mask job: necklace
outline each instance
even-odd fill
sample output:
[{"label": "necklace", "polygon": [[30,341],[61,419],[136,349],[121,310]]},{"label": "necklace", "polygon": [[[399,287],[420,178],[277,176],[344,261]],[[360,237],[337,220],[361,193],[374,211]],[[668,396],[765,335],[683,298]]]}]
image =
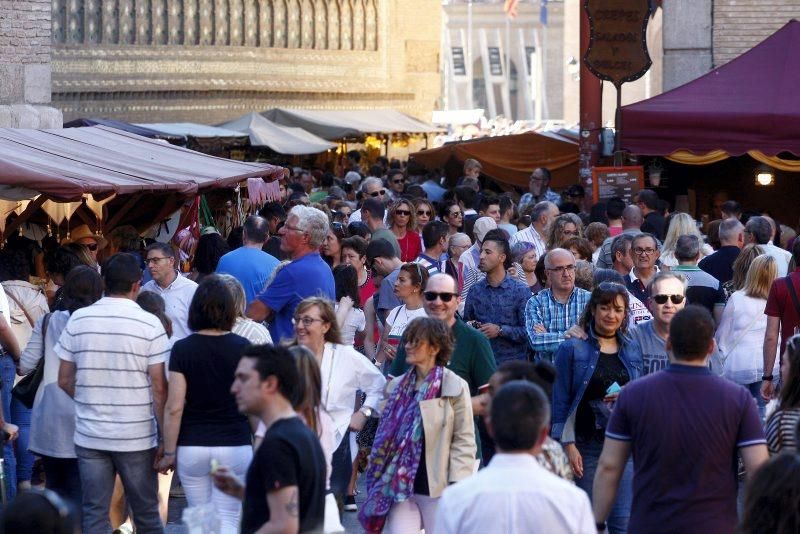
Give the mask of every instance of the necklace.
[{"label": "necklace", "polygon": [[616,333],[609,335],[605,335],[598,333],[598,332],[594,326],[592,327],[594,335],[598,338],[605,339],[615,339],[616,337]]}]

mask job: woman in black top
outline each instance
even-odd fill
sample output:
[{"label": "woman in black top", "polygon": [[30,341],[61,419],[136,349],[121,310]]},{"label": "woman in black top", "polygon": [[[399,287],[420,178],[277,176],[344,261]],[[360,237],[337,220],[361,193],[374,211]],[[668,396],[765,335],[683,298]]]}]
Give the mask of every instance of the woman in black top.
[{"label": "woman in black top", "polygon": [[239,412],[230,391],[238,361],[250,342],[230,332],[236,317],[236,308],[233,297],[224,282],[217,275],[210,275],[202,280],[195,293],[189,309],[188,325],[194,333],[173,346],[169,364],[169,392],[165,412],[164,456],[157,465],[161,472],[176,467],[190,507],[213,503],[218,513],[222,532],[237,533],[241,511],[241,502],[213,487],[210,475],[217,465],[224,465],[238,477],[244,477],[252,457],[251,433],[246,417]]}]

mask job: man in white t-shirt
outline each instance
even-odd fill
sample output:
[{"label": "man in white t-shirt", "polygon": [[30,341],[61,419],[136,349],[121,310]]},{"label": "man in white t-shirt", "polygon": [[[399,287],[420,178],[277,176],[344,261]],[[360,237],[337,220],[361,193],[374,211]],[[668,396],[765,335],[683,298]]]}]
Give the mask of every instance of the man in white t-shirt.
[{"label": "man in white t-shirt", "polygon": [[73,312],[54,349],[61,361],[58,376],[58,385],[75,400],[76,422],[75,443],[83,492],[82,526],[84,532],[108,532],[112,530],[108,513],[116,474],[120,475],[126,490],[126,497],[139,532],[163,532],[158,503],[157,473],[153,466],[161,452],[161,432],[167,388],[164,365],[169,353],[168,337],[159,319],[138,306],[134,300],[139,292],[142,272],[137,257],[121,252],[110,258],[103,269],[106,296],[96,303]]}]

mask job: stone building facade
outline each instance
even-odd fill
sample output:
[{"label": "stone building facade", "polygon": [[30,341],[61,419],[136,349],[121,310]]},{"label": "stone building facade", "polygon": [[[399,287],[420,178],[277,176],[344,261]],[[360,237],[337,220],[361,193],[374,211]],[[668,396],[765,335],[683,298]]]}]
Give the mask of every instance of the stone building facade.
[{"label": "stone building facade", "polygon": [[50,39],[50,0],[13,1],[3,0],[0,3],[0,127],[33,128],[49,128],[61,126],[61,115],[59,111],[49,106],[51,100]]},{"label": "stone building facade", "polygon": [[222,122],[248,112],[280,107],[340,109],[394,108],[426,120],[439,105],[440,89],[439,61],[441,25],[440,3],[436,0],[52,0],[53,69],[53,104],[63,111],[65,120],[81,117],[109,117],[135,122],[190,121],[204,123]]}]

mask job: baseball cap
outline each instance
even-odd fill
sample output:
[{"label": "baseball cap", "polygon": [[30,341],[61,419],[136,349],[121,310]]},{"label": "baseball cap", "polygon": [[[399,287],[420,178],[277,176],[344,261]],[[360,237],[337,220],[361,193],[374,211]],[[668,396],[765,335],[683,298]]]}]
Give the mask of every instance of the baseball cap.
[{"label": "baseball cap", "polygon": [[473,231],[474,235],[477,240],[482,242],[485,236],[489,231],[497,228],[497,225],[494,219],[490,217],[481,217],[476,220]]}]

